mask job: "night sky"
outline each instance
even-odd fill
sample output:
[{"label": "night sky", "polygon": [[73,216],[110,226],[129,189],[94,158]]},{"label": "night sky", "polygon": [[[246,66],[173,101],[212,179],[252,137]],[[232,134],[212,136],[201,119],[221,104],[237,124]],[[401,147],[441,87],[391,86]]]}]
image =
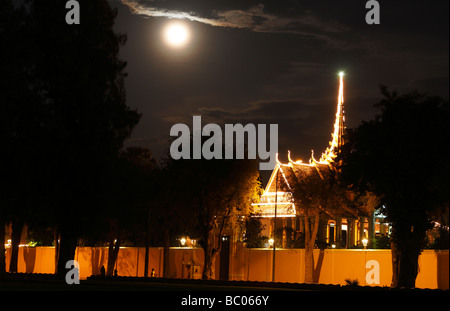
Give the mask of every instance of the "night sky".
[{"label": "night sky", "polygon": [[[319,156],[328,145],[331,135],[337,101],[338,71],[345,71],[345,110],[347,127],[357,127],[362,120],[371,120],[377,111],[373,106],[381,97],[378,85],[383,84],[401,93],[413,90],[425,91],[448,98],[449,68],[449,25],[448,0],[418,1],[379,1],[381,8],[381,25],[369,25],[364,21],[367,11],[364,0],[322,0],[318,1],[292,0],[287,1],[249,0],[216,1],[208,0],[113,0],[110,5],[119,9],[115,30],[128,35],[128,41],[121,51],[121,58],[128,62],[126,84],[128,105],[142,113],[142,119],[125,145],[147,147],[159,158],[169,147],[169,132],[172,125],[179,122],[192,126],[192,115],[201,115],[203,123],[279,124],[279,160],[286,160],[287,150],[291,150],[293,159],[309,160],[312,148]],[[190,29],[191,39],[185,47],[176,49],[170,47],[165,43],[162,35],[164,27],[176,17],[181,17]]]}]

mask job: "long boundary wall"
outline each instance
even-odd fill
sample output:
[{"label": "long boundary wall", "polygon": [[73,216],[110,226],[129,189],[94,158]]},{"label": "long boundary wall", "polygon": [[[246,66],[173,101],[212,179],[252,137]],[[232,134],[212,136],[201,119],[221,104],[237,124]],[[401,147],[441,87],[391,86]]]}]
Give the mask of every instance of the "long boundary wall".
[{"label": "long boundary wall", "polygon": [[[357,280],[360,285],[383,286],[389,286],[391,282],[392,271],[391,250],[350,250],[328,249],[322,251],[314,249],[314,259],[315,267],[314,278],[316,282],[324,284],[346,284],[346,279]],[[230,280],[259,281],[272,281],[272,267],[273,249],[255,249],[239,248],[230,253],[230,259],[229,276]],[[415,283],[417,288],[449,289],[449,251],[424,250],[419,258],[419,273]],[[203,267],[203,250],[199,248],[170,248],[170,262],[169,277],[176,278],[200,278]],[[283,282],[304,283],[304,249],[277,249],[275,259],[275,281]],[[54,273],[54,247],[19,247],[18,271],[28,273]],[[84,279],[91,275],[98,275],[103,264],[106,268],[108,252],[107,248],[97,247],[78,247],[74,259],[80,263],[80,278]],[[145,256],[145,248],[133,247],[124,247],[120,249],[116,266],[119,276],[144,276]],[[149,274],[153,269],[156,277],[162,276],[163,272],[164,256],[164,248],[150,248],[149,257]],[[212,278],[217,278],[220,265],[218,256],[213,269]],[[7,249],[6,262],[8,269],[10,258],[10,249]]]},{"label": "long boundary wall", "polygon": [[[390,250],[352,250],[329,249],[321,251],[314,249],[314,281],[324,284],[346,284],[346,279],[357,280],[360,285],[383,286],[390,286],[392,277],[392,259]],[[234,273],[231,278],[237,280],[264,281],[272,281],[273,261],[273,250],[263,249],[243,249],[237,257],[241,260],[233,259],[231,269]],[[416,280],[416,288],[432,288],[449,289],[449,251],[424,250],[419,258],[419,267],[420,271]],[[295,282],[302,283],[305,277],[304,264],[304,249],[277,249],[275,255],[275,282]]]}]

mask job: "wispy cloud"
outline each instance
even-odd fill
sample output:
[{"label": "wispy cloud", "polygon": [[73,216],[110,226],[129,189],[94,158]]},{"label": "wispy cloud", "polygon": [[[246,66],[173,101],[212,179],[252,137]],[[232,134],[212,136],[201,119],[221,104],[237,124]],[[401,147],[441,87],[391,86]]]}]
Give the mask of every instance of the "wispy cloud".
[{"label": "wispy cloud", "polygon": [[148,17],[161,17],[179,19],[186,19],[217,27],[236,28],[248,29],[257,32],[267,32],[272,33],[276,32],[283,33],[290,33],[320,37],[327,39],[325,34],[330,34],[343,32],[347,30],[347,27],[336,22],[322,20],[311,12],[306,12],[301,15],[293,17],[287,17],[265,12],[263,3],[246,9],[218,10],[212,10],[208,17],[202,16],[197,12],[189,12],[167,9],[156,7],[154,2],[145,2],[137,0],[121,0],[122,3],[129,7],[132,13]]},{"label": "wispy cloud", "polygon": [[169,10],[150,6],[147,4],[139,3],[138,1],[130,0],[120,0],[124,5],[128,6],[133,14],[139,15],[147,17],[161,17],[177,19],[185,19],[202,23],[214,26],[231,27],[238,27],[235,25],[231,25],[221,23],[213,19],[204,18],[197,16],[192,12],[185,12],[173,10]]}]

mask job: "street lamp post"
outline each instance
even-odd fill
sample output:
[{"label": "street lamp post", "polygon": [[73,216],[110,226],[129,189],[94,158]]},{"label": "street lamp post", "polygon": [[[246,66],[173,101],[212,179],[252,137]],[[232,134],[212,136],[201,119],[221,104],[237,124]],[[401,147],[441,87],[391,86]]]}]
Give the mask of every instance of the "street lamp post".
[{"label": "street lamp post", "polygon": [[275,206],[274,221],[273,240],[273,256],[272,275],[272,282],[275,282],[275,265],[276,245],[276,231],[277,211],[277,199],[278,187],[278,177],[279,169],[281,168],[278,168],[276,175],[276,183],[275,202]]}]

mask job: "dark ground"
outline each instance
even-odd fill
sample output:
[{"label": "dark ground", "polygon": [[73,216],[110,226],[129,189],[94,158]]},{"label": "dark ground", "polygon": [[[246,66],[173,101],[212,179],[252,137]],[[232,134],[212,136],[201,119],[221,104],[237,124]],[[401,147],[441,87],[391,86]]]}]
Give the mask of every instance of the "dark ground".
[{"label": "dark ground", "polygon": [[395,289],[387,287],[349,285],[347,286],[322,284],[290,283],[278,282],[237,281],[207,280],[174,279],[164,278],[124,277],[112,277],[92,276],[85,280],[80,280],[80,284],[69,285],[63,280],[58,279],[52,274],[7,273],[3,276],[0,276],[0,291],[24,291],[35,290],[39,291],[52,290],[50,291],[59,290],[63,291],[80,290],[86,291],[97,290],[131,290],[182,291],[186,290],[193,291],[221,291],[225,290],[252,291],[322,291],[355,292],[380,292],[401,293],[405,292],[420,293],[448,293],[448,291],[425,289]]},{"label": "dark ground", "polygon": [[[346,310],[355,303],[361,306],[377,305],[380,309],[391,310],[397,310],[409,307],[413,310],[419,310],[419,305],[430,304],[438,306],[444,303],[448,305],[449,291],[433,290],[407,290],[378,287],[345,286],[310,284],[228,281],[211,281],[176,279],[124,277],[105,278],[101,277],[92,277],[87,280],[81,280],[79,285],[67,285],[64,280],[58,280],[52,275],[19,274],[8,274],[0,280],[0,301],[4,302],[12,300],[20,302],[21,306],[28,303],[35,304],[37,300],[42,301],[51,301],[57,297],[64,301],[63,307],[71,308],[72,304],[80,306],[89,300],[89,309],[98,304],[104,311],[107,307],[118,308],[128,310],[121,306],[129,305],[129,309],[135,309],[137,303],[145,305],[144,310],[162,310],[166,311],[179,310],[283,310],[292,309],[293,304],[306,307],[304,301],[309,301],[314,304],[319,304],[325,308],[331,307],[335,310]],[[227,297],[237,297],[237,303],[243,296],[250,297],[269,297],[266,306],[247,306],[226,305]],[[214,298],[216,302],[213,307],[202,305],[192,306],[182,306],[182,300],[188,298]]]}]

